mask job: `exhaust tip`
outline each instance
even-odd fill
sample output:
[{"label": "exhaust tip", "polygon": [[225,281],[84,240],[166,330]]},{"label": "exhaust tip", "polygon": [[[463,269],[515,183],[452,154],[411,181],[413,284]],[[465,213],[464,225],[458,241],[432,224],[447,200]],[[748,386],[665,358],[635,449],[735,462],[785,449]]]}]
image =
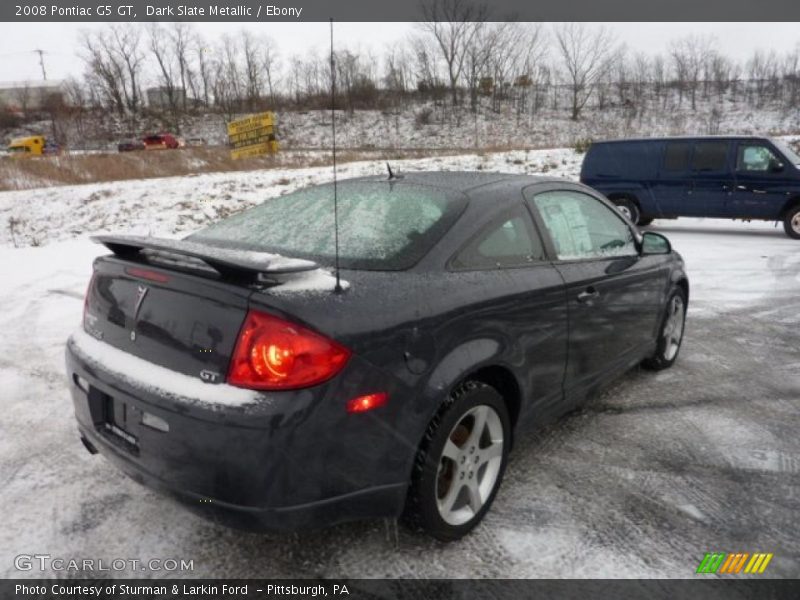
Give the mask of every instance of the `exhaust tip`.
[{"label": "exhaust tip", "polygon": [[80,439],[82,443],[88,452],[93,455],[98,454],[98,450],[95,447],[85,436],[81,436]]}]

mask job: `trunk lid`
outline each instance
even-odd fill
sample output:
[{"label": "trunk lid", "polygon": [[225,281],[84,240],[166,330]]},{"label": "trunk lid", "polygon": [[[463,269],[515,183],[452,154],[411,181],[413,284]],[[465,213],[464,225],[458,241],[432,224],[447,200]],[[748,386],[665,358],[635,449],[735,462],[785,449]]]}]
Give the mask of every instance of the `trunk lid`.
[{"label": "trunk lid", "polygon": [[267,286],[271,277],[285,278],[317,267],[314,263],[261,253],[241,252],[178,240],[163,240],[130,236],[102,236],[94,240],[107,246],[115,255],[97,258],[85,305],[84,328],[90,335],[130,354],[180,373],[199,378],[209,383],[220,383],[224,381],[239,332],[248,310],[248,301],[255,287]]}]

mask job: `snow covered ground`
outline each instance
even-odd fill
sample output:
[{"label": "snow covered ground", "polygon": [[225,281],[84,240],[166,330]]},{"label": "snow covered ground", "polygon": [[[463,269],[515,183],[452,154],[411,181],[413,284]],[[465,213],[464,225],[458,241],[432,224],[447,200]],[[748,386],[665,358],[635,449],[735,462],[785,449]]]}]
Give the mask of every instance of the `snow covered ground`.
[{"label": "snow covered ground", "polygon": [[[40,199],[28,192],[0,192],[0,218],[5,225],[10,215],[25,222],[12,237],[6,226],[0,234],[0,383],[4,405],[0,415],[0,504],[4,509],[0,538],[0,577],[38,576],[13,569],[15,555],[42,553],[68,558],[181,558],[194,561],[195,571],[170,575],[246,577],[691,577],[705,551],[774,552],[767,574],[792,578],[800,574],[800,338],[800,244],[771,225],[692,219],[654,222],[652,228],[667,235],[686,260],[692,286],[685,344],[675,368],[656,374],[635,370],[596,400],[551,427],[522,439],[515,449],[503,486],[483,526],[463,541],[447,546],[401,529],[398,538],[380,522],[369,521],[290,535],[257,535],[228,530],[206,522],[123,476],[100,457],[89,455],[78,441],[64,375],[64,340],[79,324],[92,258],[105,252],[86,237],[99,231],[169,235],[191,231],[210,220],[304,184],[328,179],[329,169],[299,169],[294,171],[214,174],[179,179],[51,188]],[[398,169],[432,168],[506,170],[576,177],[581,157],[568,149],[441,158],[397,163]],[[344,176],[381,172],[384,165],[369,162],[345,165]]]}]

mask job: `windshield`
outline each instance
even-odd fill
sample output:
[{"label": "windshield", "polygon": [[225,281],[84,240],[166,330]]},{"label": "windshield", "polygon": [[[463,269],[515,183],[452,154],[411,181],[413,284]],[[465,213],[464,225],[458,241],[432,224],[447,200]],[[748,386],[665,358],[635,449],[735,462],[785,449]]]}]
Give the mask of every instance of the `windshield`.
[{"label": "windshield", "polygon": [[[409,268],[425,255],[458,218],[466,203],[466,196],[424,185],[388,182],[346,182],[338,185],[339,254],[341,268],[372,270],[401,270]],[[215,245],[276,253],[290,257],[305,258],[327,265],[334,265],[334,188],[331,184],[305,189],[266,201],[258,206],[225,219],[188,237],[193,241],[206,241]]]},{"label": "windshield", "polygon": [[771,139],[772,143],[784,154],[785,158],[789,160],[793,164],[800,167],[800,156],[791,146],[791,145],[782,140],[776,139]]}]

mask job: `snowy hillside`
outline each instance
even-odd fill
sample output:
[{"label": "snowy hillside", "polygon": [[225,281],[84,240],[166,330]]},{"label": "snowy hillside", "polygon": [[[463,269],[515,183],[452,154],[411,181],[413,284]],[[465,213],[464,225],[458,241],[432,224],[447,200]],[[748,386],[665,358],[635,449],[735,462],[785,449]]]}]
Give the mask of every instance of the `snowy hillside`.
[{"label": "snowy hillside", "polygon": [[[213,173],[183,177],[127,181],[8,192],[0,192],[0,245],[35,245],[108,231],[144,234],[175,234],[194,230],[211,221],[262,202],[271,197],[291,191],[301,186],[331,180],[331,168],[315,167],[298,169],[275,169],[226,173]],[[569,149],[555,149],[437,157],[417,160],[393,161],[392,166],[398,172],[431,169],[456,170],[484,170],[577,178],[583,156]],[[340,178],[386,173],[383,161],[365,161],[342,164],[338,171]]]}]

